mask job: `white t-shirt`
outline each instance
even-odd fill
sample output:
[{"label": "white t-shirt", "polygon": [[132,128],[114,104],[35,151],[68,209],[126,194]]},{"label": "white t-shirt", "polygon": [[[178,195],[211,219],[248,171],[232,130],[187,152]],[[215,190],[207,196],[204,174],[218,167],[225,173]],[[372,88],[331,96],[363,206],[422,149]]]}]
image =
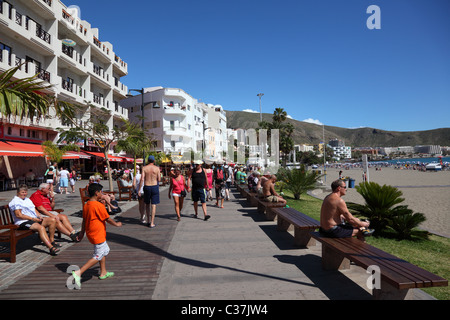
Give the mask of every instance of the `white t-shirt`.
[{"label": "white t-shirt", "polygon": [[22,220],[16,217],[15,213],[13,212],[16,210],[21,210],[22,214],[28,216],[32,218],[38,218],[37,214],[36,213],[35,206],[32,201],[28,198],[22,199],[17,196],[15,196],[9,204],[9,207],[13,216],[15,225],[19,225],[28,220]]},{"label": "white t-shirt", "polygon": [[70,174],[69,171],[68,171],[64,169],[65,170],[60,171],[59,174],[61,178],[66,178],[68,179]]}]

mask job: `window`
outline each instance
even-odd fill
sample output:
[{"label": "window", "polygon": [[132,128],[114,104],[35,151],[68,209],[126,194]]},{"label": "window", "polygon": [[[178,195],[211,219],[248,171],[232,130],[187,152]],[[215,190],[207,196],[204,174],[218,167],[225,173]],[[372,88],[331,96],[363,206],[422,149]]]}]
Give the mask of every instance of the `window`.
[{"label": "window", "polygon": [[8,51],[8,64],[11,65],[12,53],[12,48],[0,42],[0,61],[2,61],[2,51],[4,50]]}]

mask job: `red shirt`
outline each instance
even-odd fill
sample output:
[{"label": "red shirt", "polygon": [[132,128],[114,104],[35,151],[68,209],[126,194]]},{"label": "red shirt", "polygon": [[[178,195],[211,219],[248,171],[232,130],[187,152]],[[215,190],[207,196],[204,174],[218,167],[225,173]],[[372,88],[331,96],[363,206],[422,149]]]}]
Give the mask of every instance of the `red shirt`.
[{"label": "red shirt", "polygon": [[50,200],[47,196],[42,194],[41,191],[37,190],[35,193],[34,192],[30,198],[30,199],[34,204],[37,207],[42,206],[48,211],[53,211]]}]

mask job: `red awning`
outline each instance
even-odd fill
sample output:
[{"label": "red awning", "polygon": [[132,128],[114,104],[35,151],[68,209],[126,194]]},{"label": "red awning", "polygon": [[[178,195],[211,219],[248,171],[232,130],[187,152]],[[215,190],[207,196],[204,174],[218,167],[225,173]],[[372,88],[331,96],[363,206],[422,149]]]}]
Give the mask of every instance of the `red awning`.
[{"label": "red awning", "polygon": [[86,151],[86,153],[92,155],[103,159],[105,158],[103,153],[95,152]]},{"label": "red awning", "polygon": [[0,142],[0,156],[4,156],[27,157],[43,157],[44,153],[41,145],[34,144],[30,144],[15,142]]},{"label": "red awning", "polygon": [[[108,156],[109,161],[114,162],[133,162],[134,160],[132,158],[121,157],[107,154],[109,155]],[[90,152],[86,151],[86,153],[100,158],[105,159],[104,155],[103,153],[95,152]],[[129,160],[131,159],[131,161]]]},{"label": "red awning", "polygon": [[63,157],[64,160],[77,159],[90,159],[91,157],[91,155],[89,155],[83,152],[67,151]]}]

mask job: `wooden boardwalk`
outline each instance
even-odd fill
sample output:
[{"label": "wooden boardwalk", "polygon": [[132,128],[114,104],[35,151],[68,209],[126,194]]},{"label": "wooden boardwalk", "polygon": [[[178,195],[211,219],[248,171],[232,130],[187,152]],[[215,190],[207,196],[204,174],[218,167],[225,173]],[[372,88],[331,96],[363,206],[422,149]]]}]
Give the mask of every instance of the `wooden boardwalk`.
[{"label": "wooden boardwalk", "polygon": [[165,192],[161,194],[161,204],[157,206],[155,228],[149,228],[139,222],[139,215],[137,205],[122,214],[117,220],[122,222],[123,226],[119,228],[107,224],[107,241],[111,249],[110,253],[106,259],[107,270],[115,273],[114,277],[103,281],[98,279],[99,269],[98,264],[83,274],[81,290],[71,290],[66,287],[66,281],[70,275],[66,272],[69,266],[81,266],[92,257],[93,248],[86,237],[79,243],[72,245],[64,250],[57,256],[52,258],[47,262],[6,289],[0,292],[0,299],[76,299],[85,300],[102,299],[106,300],[117,299],[151,299],[156,285],[164,258],[168,255],[167,250],[173,237],[177,224],[173,206],[173,201],[168,199]]}]

